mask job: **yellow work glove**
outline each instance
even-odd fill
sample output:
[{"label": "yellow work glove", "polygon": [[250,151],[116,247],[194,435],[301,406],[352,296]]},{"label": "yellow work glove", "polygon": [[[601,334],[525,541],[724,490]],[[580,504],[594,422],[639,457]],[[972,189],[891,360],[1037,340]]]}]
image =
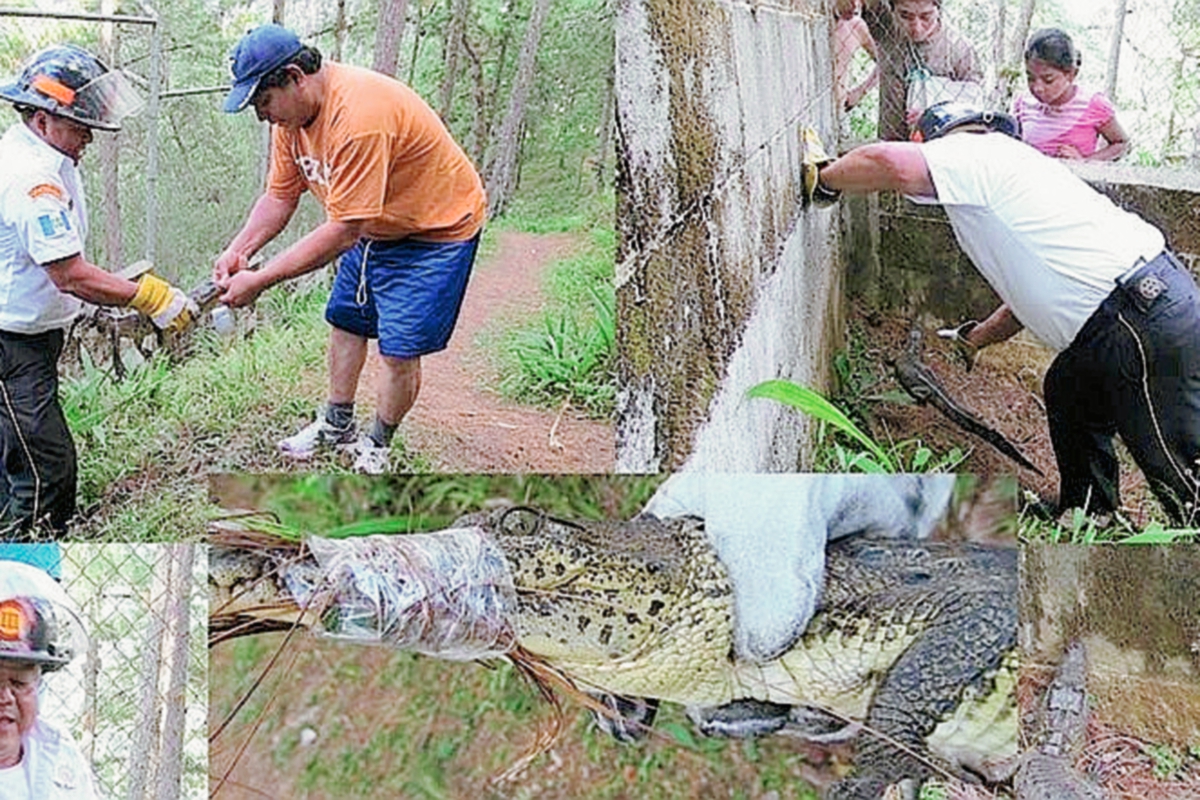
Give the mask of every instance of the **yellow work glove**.
[{"label": "yellow work glove", "polygon": [[139,277],[137,290],[129,306],[149,317],[156,327],[167,332],[176,333],[186,329],[199,312],[198,307],[182,290],[151,274],[147,273]]},{"label": "yellow work glove", "polygon": [[824,187],[820,181],[820,169],[835,160],[826,154],[823,144],[815,129],[806,126],[801,133],[802,157],[802,207],[807,208],[814,205],[819,208],[827,207],[837,202],[841,193]]}]

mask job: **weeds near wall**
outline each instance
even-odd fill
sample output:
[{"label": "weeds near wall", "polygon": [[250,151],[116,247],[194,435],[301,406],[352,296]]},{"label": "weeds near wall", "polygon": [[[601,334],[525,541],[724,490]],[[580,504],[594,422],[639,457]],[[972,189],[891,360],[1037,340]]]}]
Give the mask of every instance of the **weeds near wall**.
[{"label": "weeds near wall", "polygon": [[1200,530],[1170,528],[1158,521],[1152,521],[1140,532],[1129,522],[1120,518],[1112,524],[1104,527],[1097,524],[1096,520],[1081,509],[1076,509],[1068,519],[1057,521],[1042,520],[1028,511],[1021,513],[1018,522],[1018,535],[1021,541],[1079,544],[1097,544],[1166,545],[1199,541]]},{"label": "weeds near wall", "polygon": [[842,410],[815,391],[790,381],[777,379],[758,384],[747,392],[747,397],[772,399],[814,418],[820,423],[816,458],[818,471],[837,472],[893,473],[902,472],[951,472],[965,460],[966,454],[957,448],[944,455],[938,455],[915,438],[882,446],[859,428]]}]

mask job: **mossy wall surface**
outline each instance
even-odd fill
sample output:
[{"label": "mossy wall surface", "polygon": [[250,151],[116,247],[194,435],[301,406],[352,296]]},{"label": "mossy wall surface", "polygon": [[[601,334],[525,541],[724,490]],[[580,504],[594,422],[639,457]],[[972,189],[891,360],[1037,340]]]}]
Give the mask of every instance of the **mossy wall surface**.
[{"label": "mossy wall surface", "polygon": [[795,470],[803,464],[806,435],[804,418],[769,401],[745,400],[746,389],[764,380],[783,376],[820,389],[824,383],[840,305],[835,211],[801,212],[799,131],[808,124],[827,134],[835,131],[830,93],[830,17],[821,0],[749,4],[702,0],[620,0],[617,19],[618,177],[618,471],[648,471],[683,467],[731,471]]}]

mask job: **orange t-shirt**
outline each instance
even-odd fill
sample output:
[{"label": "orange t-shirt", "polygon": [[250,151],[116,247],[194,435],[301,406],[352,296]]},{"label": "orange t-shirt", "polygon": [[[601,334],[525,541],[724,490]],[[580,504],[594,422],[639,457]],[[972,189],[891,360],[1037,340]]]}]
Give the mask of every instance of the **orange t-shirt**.
[{"label": "orange t-shirt", "polygon": [[321,201],[331,221],[365,221],[364,237],[390,241],[407,237],[433,241],[463,241],[473,237],[484,224],[486,204],[482,182],[472,163],[432,109],[415,92],[401,82],[366,69],[327,61],[321,68],[327,72],[326,90],[319,114],[309,126],[295,131],[274,125],[272,132],[272,151],[267,191],[274,196],[294,201],[308,188]]}]

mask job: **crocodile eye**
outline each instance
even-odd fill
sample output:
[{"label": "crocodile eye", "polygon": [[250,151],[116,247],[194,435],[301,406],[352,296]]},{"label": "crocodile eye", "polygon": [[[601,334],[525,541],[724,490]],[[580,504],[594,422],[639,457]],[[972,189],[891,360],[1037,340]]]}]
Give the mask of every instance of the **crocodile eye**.
[{"label": "crocodile eye", "polygon": [[515,507],[505,512],[500,521],[500,527],[506,533],[514,535],[532,535],[540,528],[543,517],[540,513],[532,509],[524,507]]},{"label": "crocodile eye", "polygon": [[905,577],[904,582],[908,585],[918,585],[926,583],[932,580],[932,574],[929,572],[913,572]]}]

